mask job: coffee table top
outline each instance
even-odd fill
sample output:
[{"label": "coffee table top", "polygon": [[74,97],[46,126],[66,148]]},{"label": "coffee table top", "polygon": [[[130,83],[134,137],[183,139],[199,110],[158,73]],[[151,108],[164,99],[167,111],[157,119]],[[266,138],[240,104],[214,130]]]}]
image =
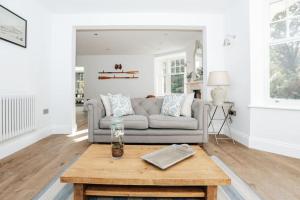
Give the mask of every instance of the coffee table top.
[{"label": "coffee table top", "polygon": [[165,170],[162,170],[144,161],[140,158],[141,156],[164,147],[160,145],[126,145],[124,149],[124,155],[121,159],[117,160],[112,159],[111,154],[111,145],[92,144],[84,153],[61,177],[61,181],[68,183],[91,184],[120,185],[146,185],[153,186],[157,185],[164,186],[190,186],[225,185],[230,184],[230,179],[210,158],[199,146],[192,146],[196,151],[195,155]]}]

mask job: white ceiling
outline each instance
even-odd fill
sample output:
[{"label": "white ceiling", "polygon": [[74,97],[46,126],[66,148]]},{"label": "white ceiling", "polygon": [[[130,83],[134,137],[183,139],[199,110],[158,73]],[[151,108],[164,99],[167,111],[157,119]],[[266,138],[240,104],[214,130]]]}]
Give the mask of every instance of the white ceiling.
[{"label": "white ceiling", "polygon": [[222,13],[228,4],[231,0],[37,0],[40,2],[53,12],[58,13],[70,13],[74,14],[81,13]]},{"label": "white ceiling", "polygon": [[194,45],[196,40],[202,41],[202,31],[185,31],[155,30],[84,30],[80,31],[77,31],[76,45],[77,55],[128,55],[149,54],[153,55],[179,51],[184,49],[189,46]]}]

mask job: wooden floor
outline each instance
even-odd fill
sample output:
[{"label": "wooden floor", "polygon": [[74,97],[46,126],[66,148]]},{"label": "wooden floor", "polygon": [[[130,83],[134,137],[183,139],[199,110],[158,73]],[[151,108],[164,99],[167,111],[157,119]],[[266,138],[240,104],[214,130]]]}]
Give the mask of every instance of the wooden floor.
[{"label": "wooden floor", "polygon": [[[0,200],[29,200],[49,183],[53,177],[58,175],[69,163],[83,153],[89,145],[85,131],[87,127],[86,114],[82,112],[77,112],[77,120],[79,132],[74,135],[52,135],[4,159],[0,160]],[[269,200],[300,200],[300,160],[249,149],[242,145],[238,144],[233,144],[229,141],[224,141],[218,146],[211,136],[209,143],[203,146],[209,155],[215,155],[220,158],[247,183],[264,199]]]}]

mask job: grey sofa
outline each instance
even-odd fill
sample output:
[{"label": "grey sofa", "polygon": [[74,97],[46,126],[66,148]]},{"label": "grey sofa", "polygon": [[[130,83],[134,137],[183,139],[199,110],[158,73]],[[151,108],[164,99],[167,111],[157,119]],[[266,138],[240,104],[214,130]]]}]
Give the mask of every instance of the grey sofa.
[{"label": "grey sofa", "polygon": [[[162,98],[134,98],[130,100],[135,113],[135,115],[124,116],[123,119],[125,130],[125,143],[201,143],[207,143],[207,118],[205,109],[203,102],[198,99],[194,99],[192,106],[192,118],[186,117],[174,117],[162,115],[160,114],[163,101]],[[105,110],[101,100],[92,99],[85,103],[88,110],[88,138],[90,142],[97,143],[109,143],[111,138],[110,125],[112,117],[105,117]]]}]

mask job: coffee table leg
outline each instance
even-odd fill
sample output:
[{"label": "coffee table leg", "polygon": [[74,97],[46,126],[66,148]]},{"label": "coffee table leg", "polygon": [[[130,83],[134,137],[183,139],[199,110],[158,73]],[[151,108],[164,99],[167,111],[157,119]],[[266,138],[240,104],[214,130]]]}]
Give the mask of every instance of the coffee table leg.
[{"label": "coffee table leg", "polygon": [[86,200],[84,192],[86,191],[84,191],[85,189],[85,185],[81,184],[74,184],[74,200]]},{"label": "coffee table leg", "polygon": [[217,186],[207,186],[206,195],[206,200],[217,200]]}]

